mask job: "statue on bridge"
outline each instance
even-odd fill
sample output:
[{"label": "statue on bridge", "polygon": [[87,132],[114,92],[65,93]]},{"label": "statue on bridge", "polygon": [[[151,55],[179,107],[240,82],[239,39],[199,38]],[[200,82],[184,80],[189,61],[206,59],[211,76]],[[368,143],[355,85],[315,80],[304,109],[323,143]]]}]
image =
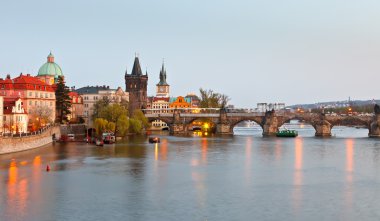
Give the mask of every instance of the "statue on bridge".
[{"label": "statue on bridge", "polygon": [[377,104],[375,104],[374,109],[374,111],[376,115],[380,114],[380,106]]}]

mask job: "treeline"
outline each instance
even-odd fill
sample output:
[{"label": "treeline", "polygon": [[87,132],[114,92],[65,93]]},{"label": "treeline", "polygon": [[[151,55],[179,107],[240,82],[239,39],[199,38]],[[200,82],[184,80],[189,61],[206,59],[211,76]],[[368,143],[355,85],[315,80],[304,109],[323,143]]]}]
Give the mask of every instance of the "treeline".
[{"label": "treeline", "polygon": [[[364,105],[360,106],[345,107],[329,108],[325,108],[324,111],[326,113],[330,113],[345,114],[350,113],[348,112],[355,113],[353,112],[360,113],[373,113],[374,111],[374,105]],[[312,109],[312,112],[315,113],[320,113],[321,111],[321,109]],[[351,110],[348,109],[351,108]]]},{"label": "treeline", "polygon": [[200,88],[200,107],[203,108],[226,108],[230,100],[229,96],[225,95],[226,94],[217,93],[210,89],[204,89]]},{"label": "treeline", "polygon": [[128,108],[128,102],[124,101],[117,103],[112,103],[106,98],[95,103],[94,108],[94,112],[92,116],[97,135],[100,136],[106,131],[115,133],[115,136],[124,137],[129,133],[133,133],[137,134],[142,133],[145,129],[149,127],[149,123],[147,119],[141,110],[135,110],[132,116],[129,115]]}]

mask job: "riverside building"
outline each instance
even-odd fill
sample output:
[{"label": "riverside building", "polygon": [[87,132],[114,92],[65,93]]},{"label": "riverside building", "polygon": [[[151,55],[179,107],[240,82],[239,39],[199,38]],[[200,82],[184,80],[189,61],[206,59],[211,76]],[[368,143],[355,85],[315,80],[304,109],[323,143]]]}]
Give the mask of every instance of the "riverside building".
[{"label": "riverside building", "polygon": [[46,107],[52,111],[49,118],[52,123],[55,118],[55,110],[56,106],[55,91],[54,85],[50,85],[42,81],[38,77],[34,77],[29,74],[20,74],[19,76],[12,79],[9,74],[5,79],[0,78],[0,96],[4,96],[4,102],[6,101],[13,102],[20,98],[23,104],[22,105],[25,112],[29,114],[36,110],[40,107]]},{"label": "riverside building", "polygon": [[104,86],[87,86],[78,89],[74,91],[83,98],[83,119],[84,119],[87,126],[91,127],[93,124],[92,116],[94,112],[94,107],[96,103],[97,102],[102,99],[108,99],[110,103],[110,104],[115,103],[120,103],[124,101],[129,102],[129,93],[124,91],[119,87],[116,89],[112,89],[108,86],[102,85]]}]

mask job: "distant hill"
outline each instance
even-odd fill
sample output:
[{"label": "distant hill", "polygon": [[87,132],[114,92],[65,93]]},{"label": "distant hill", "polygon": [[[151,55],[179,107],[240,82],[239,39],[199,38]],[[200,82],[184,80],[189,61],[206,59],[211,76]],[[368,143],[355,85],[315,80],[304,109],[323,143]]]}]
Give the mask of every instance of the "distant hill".
[{"label": "distant hill", "polygon": [[352,106],[362,106],[371,105],[375,103],[380,104],[380,100],[352,100],[350,101],[347,100],[343,101],[338,101],[322,102],[311,104],[299,104],[288,106],[286,107],[294,109],[297,108],[311,109],[323,107],[328,108],[342,107],[346,107],[350,105],[350,102]]}]

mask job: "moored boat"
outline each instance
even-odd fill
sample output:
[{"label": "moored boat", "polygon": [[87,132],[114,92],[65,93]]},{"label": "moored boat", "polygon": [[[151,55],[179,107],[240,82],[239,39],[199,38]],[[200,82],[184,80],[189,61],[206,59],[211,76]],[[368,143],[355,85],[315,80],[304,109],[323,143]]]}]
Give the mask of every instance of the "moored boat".
[{"label": "moored boat", "polygon": [[97,147],[98,146],[103,146],[104,144],[103,140],[99,139],[97,139],[95,143]]},{"label": "moored boat", "polygon": [[295,130],[291,130],[285,129],[287,130],[282,130],[276,133],[276,136],[279,137],[296,137],[298,136],[298,132]]},{"label": "moored boat", "polygon": [[149,137],[149,143],[160,143],[160,138],[158,137]]}]

